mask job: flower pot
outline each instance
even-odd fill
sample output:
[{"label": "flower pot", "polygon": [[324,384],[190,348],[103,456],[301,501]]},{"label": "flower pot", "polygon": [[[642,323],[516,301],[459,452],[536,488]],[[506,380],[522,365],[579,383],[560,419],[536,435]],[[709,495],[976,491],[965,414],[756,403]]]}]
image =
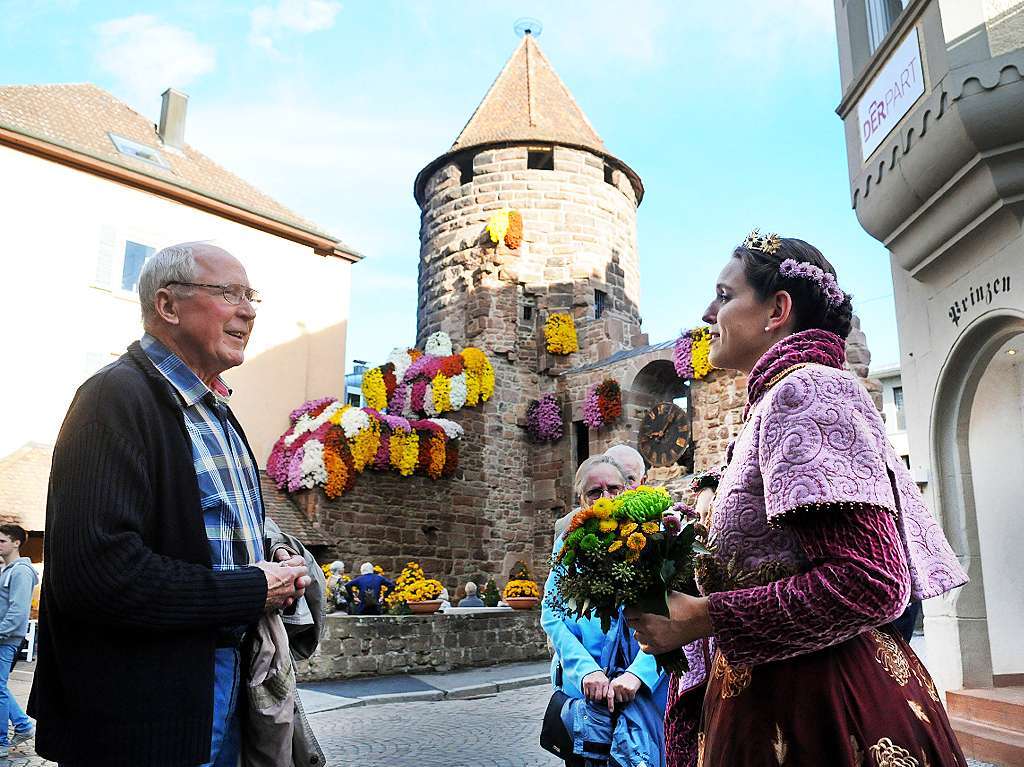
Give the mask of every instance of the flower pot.
[{"label": "flower pot", "polygon": [[514,609],[520,610],[533,608],[538,604],[539,600],[537,597],[508,597],[503,600]]},{"label": "flower pot", "polygon": [[431,614],[437,611],[442,604],[441,600],[409,601],[406,603],[410,610],[414,614]]}]

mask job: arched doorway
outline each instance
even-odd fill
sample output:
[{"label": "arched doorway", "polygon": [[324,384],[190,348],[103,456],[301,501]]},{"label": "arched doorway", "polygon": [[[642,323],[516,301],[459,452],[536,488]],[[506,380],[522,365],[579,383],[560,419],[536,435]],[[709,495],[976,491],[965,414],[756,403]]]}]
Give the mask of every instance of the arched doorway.
[{"label": "arched doorway", "polygon": [[1018,641],[1024,630],[1024,581],[1017,568],[1024,545],[1024,527],[1020,523],[1020,499],[1024,497],[1024,316],[1016,312],[1002,311],[980,317],[955,343],[940,374],[933,406],[931,432],[936,509],[948,538],[972,580],[964,587],[925,604],[929,659],[940,685],[949,689],[993,686],[993,681],[1011,683],[1024,676],[1024,655]]}]

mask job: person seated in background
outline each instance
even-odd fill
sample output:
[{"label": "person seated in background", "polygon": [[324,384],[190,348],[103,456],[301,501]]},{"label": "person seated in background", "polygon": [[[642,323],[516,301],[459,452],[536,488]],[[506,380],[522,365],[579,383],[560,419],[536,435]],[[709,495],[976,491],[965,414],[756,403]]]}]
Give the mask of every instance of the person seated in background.
[{"label": "person seated in background", "polygon": [[451,607],[450,596],[446,588],[442,588],[442,590],[437,598],[441,601],[441,605],[438,609],[443,612],[445,610]]},{"label": "person seated in background", "polygon": [[478,588],[476,583],[470,581],[465,584],[466,596],[458,603],[458,607],[481,608],[486,605],[478,595]]},{"label": "person seated in background", "polygon": [[626,444],[616,444],[606,450],[604,454],[614,460],[623,470],[626,482],[626,489],[633,489],[645,483],[647,469],[644,459],[636,449]]},{"label": "person seated in background", "polygon": [[347,583],[344,587],[353,607],[350,614],[361,615],[381,615],[381,587],[386,585],[389,590],[395,589],[395,582],[374,572],[374,565],[369,562],[364,562],[360,569],[360,575]]}]

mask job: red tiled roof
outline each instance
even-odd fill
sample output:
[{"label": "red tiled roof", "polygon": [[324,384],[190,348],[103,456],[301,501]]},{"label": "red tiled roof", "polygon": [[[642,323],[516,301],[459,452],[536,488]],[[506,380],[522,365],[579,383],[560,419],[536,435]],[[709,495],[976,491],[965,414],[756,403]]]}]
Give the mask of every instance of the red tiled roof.
[{"label": "red tiled roof", "polygon": [[[356,258],[360,256],[314,223],[298,215],[187,144],[180,151],[164,145],[153,123],[104,90],[92,84],[0,85],[0,128],[169,184],[332,242],[338,251]],[[109,134],[124,137],[158,152],[167,164],[168,168],[119,152]]]},{"label": "red tiled roof", "polygon": [[53,445],[30,442],[0,460],[0,522],[15,522],[31,532],[44,530],[46,501]]},{"label": "red tiled roof", "polygon": [[260,471],[260,479],[266,514],[272,518],[284,532],[294,536],[306,546],[329,546],[333,544],[321,529],[310,521],[294,504],[287,493],[278,489],[264,471]]}]

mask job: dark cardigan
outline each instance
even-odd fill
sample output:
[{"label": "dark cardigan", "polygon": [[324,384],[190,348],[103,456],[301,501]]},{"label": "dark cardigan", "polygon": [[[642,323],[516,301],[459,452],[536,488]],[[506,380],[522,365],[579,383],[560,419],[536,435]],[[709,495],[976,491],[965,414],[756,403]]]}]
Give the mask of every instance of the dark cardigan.
[{"label": "dark cardigan", "polygon": [[86,381],[76,394],[55,444],[48,494],[37,666],[28,710],[37,720],[36,751],[63,764],[138,767],[194,767],[209,760],[212,723],[215,642],[219,628],[253,623],[262,615],[267,589],[264,573],[255,567],[213,572],[190,443],[179,404],[137,342],[124,356]]}]

